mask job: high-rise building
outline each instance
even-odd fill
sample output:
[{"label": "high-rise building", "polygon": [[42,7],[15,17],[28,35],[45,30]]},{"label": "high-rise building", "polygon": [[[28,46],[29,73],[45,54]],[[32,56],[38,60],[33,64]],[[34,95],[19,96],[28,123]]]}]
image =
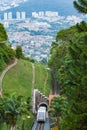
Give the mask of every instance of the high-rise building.
[{"label": "high-rise building", "polygon": [[21,18],[24,19],[26,18],[26,13],[25,12],[21,12]]},{"label": "high-rise building", "polygon": [[4,27],[7,28],[9,27],[9,22],[4,22]]},{"label": "high-rise building", "polygon": [[9,12],[8,15],[8,19],[11,20],[12,20],[12,12]]},{"label": "high-rise building", "polygon": [[38,17],[38,13],[36,12],[32,12],[32,17],[37,18]]},{"label": "high-rise building", "polygon": [[16,12],[16,19],[20,19],[21,17],[20,12]]},{"label": "high-rise building", "polygon": [[58,15],[58,12],[53,12],[54,16],[57,17],[58,17],[59,13]]},{"label": "high-rise building", "polygon": [[58,12],[46,11],[45,14],[45,16],[50,17],[57,17],[58,16]]},{"label": "high-rise building", "polygon": [[7,20],[8,18],[7,13],[4,13],[4,20]]},{"label": "high-rise building", "polygon": [[39,17],[43,17],[44,16],[44,12],[42,11],[39,12]]}]

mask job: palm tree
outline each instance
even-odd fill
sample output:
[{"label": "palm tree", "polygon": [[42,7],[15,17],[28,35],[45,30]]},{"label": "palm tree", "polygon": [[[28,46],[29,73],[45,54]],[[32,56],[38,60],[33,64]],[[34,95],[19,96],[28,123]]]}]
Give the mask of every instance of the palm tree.
[{"label": "palm tree", "polygon": [[4,106],[5,102],[4,102],[3,98],[0,97],[0,128],[1,128],[3,123],[5,122],[4,117]]},{"label": "palm tree", "polygon": [[17,122],[17,121],[21,119],[22,115],[26,115],[27,111],[27,107],[23,100],[21,99],[23,99],[22,96],[15,97],[17,96],[13,95],[9,98],[7,98],[5,106],[5,114],[4,112],[5,117],[5,121],[7,125],[8,127],[9,125],[9,130],[15,130]]},{"label": "palm tree", "polygon": [[28,100],[26,102],[24,98],[22,97],[24,96],[16,96],[14,93],[10,95],[9,94],[5,94],[3,98],[1,96],[0,101],[0,128],[2,128],[4,123],[6,123],[7,127],[7,130],[15,130],[17,123],[17,121],[22,120],[23,120],[22,117],[24,116],[26,119],[29,114],[30,107],[29,103],[30,105],[30,98],[26,99]]},{"label": "palm tree", "polygon": [[79,1],[74,1],[73,3],[75,8],[81,13],[87,14],[87,0],[77,0]]}]

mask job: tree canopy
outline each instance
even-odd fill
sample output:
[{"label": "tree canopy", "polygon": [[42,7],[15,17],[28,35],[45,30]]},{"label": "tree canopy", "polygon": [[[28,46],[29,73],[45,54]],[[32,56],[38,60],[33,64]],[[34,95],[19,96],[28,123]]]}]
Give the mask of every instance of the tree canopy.
[{"label": "tree canopy", "polygon": [[5,29],[3,25],[3,24],[0,23],[0,71],[1,71],[5,68],[7,64],[11,62],[14,58],[15,56],[15,52],[11,47],[10,45],[7,45],[8,37]]},{"label": "tree canopy", "polygon": [[75,8],[81,13],[87,14],[87,0],[76,0],[78,1],[74,1],[74,3],[73,3]]},{"label": "tree canopy", "polygon": [[[61,120],[60,121],[60,130],[86,130],[87,128],[87,87],[87,30],[85,30],[84,26],[87,26],[87,23],[83,22],[80,23],[80,24],[73,26],[68,29],[62,30],[59,32],[57,34],[55,43],[52,43],[52,47],[50,53],[49,63],[48,63],[50,68],[54,69],[55,75],[55,77],[58,81],[61,87],[60,94],[62,96],[67,98],[68,105],[67,110],[68,111],[64,114],[60,115]],[[63,105],[62,106],[63,108]]]},{"label": "tree canopy", "polygon": [[[23,119],[23,116],[27,118],[28,115],[29,117],[30,104],[29,106],[30,100],[28,99],[27,98],[28,102],[25,100],[24,100],[23,96],[16,96],[14,93],[10,95],[9,94],[5,94],[3,98],[0,98],[0,125],[1,125],[6,124],[8,126],[9,130],[15,130],[16,128],[17,121],[22,119],[23,121],[22,117]],[[0,130],[2,127],[0,126]]]},{"label": "tree canopy", "polygon": [[21,46],[17,46],[16,49],[16,57],[19,59],[23,57],[22,48]]}]

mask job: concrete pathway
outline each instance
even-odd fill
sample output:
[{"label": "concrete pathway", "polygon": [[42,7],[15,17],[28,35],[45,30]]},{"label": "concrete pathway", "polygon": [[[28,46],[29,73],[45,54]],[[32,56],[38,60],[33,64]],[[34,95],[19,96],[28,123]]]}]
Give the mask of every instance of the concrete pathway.
[{"label": "concrete pathway", "polygon": [[35,67],[34,63],[30,63],[32,64],[32,93],[31,91],[32,95],[32,110],[34,114],[35,111],[35,93],[34,89],[35,83]]},{"label": "concrete pathway", "polygon": [[35,79],[35,67],[33,63],[32,64],[32,91],[34,89]]},{"label": "concrete pathway", "polygon": [[47,74],[45,78],[44,85],[44,95],[45,93],[46,88],[48,77],[48,71]]},{"label": "concrete pathway", "polygon": [[5,68],[5,71],[4,69],[0,77],[0,96],[2,96],[2,81],[7,71],[13,67],[17,64],[17,59],[15,59],[14,63],[13,63]]}]

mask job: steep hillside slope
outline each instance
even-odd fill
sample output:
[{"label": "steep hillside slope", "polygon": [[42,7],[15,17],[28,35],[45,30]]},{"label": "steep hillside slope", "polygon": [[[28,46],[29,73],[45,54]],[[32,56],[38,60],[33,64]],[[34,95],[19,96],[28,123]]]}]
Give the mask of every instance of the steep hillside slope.
[{"label": "steep hillside slope", "polygon": [[32,63],[24,60],[19,60],[17,65],[7,72],[3,80],[3,92],[13,93],[14,92],[18,95],[22,95],[26,97],[28,97],[32,95],[32,87],[39,89],[40,91],[47,95],[49,95],[50,89],[50,74],[47,70],[46,67],[40,64],[34,64],[34,70],[33,67]]}]

